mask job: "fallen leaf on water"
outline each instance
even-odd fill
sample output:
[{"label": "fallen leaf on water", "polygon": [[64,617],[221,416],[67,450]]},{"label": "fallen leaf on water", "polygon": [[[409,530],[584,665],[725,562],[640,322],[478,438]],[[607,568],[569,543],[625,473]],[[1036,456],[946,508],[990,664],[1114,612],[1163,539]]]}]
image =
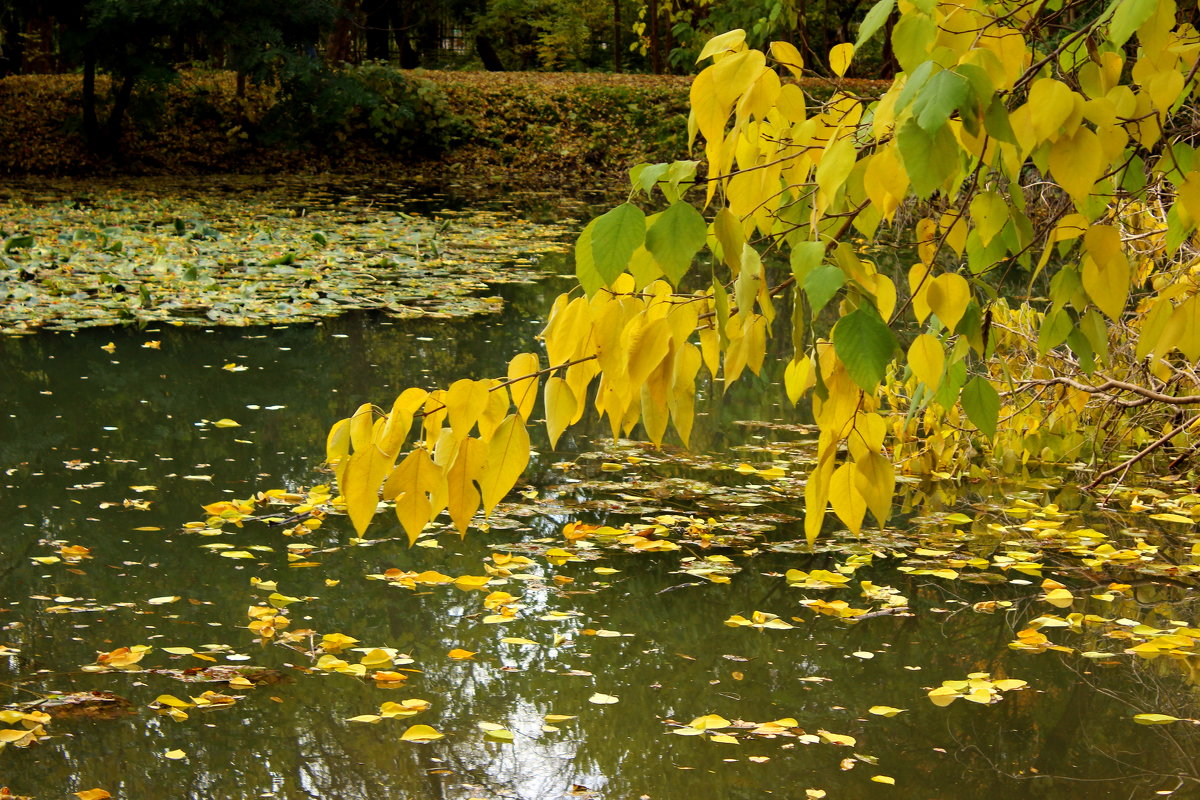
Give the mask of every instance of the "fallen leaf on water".
[{"label": "fallen leaf on water", "polygon": [[614,704],[619,702],[619,698],[611,695],[599,693],[595,693],[589,698],[589,702],[596,704]]},{"label": "fallen leaf on water", "polygon": [[409,727],[399,738],[403,741],[422,742],[427,742],[436,740],[445,737],[440,733],[430,726],[421,724]]},{"label": "fallen leaf on water", "polygon": [[1144,725],[1155,725],[1168,724],[1173,722],[1180,721],[1180,718],[1168,715],[1153,713],[1136,714],[1133,719],[1136,723]]},{"label": "fallen leaf on water", "polygon": [[892,717],[907,710],[884,705],[876,705],[868,709],[868,713],[886,717]]},{"label": "fallen leaf on water", "polygon": [[178,749],[164,751],[164,757],[173,760],[179,760],[186,757],[185,751]]},{"label": "fallen leaf on water", "polygon": [[895,785],[895,779],[889,776],[883,775],[875,775],[870,779],[874,782],[890,785]]},{"label": "fallen leaf on water", "polygon": [[449,658],[457,660],[471,660],[476,654],[476,652],[458,648],[453,649],[447,654]]},{"label": "fallen leaf on water", "polygon": [[109,792],[101,788],[96,788],[73,793],[81,800],[104,800],[112,796]]}]

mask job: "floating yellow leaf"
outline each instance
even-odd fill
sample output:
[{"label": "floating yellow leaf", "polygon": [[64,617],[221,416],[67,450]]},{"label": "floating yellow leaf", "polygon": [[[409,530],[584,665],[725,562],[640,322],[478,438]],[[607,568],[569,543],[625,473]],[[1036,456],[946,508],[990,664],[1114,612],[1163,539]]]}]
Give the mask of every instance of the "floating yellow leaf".
[{"label": "floating yellow leaf", "polygon": [[1136,723],[1144,725],[1155,725],[1168,724],[1173,722],[1180,721],[1180,718],[1168,715],[1153,713],[1136,714],[1133,718]]},{"label": "floating yellow leaf", "polygon": [[440,733],[430,726],[421,724],[409,727],[399,738],[403,741],[422,742],[427,742],[436,740],[445,737]]},{"label": "floating yellow leaf", "polygon": [[709,730],[727,727],[731,724],[729,720],[716,714],[711,714],[693,719],[688,726],[699,730]]},{"label": "floating yellow leaf", "polygon": [[349,718],[348,721],[363,723],[379,723],[383,718],[382,716],[370,714],[364,714]]},{"label": "floating yellow leaf", "polygon": [[460,660],[467,660],[471,659],[476,655],[476,651],[469,651],[460,648],[456,648],[449,651],[448,655],[451,659]]},{"label": "floating yellow leaf", "polygon": [[619,698],[611,695],[599,693],[595,693],[589,698],[589,702],[596,704],[614,704],[619,702]]},{"label": "floating yellow leaf", "polygon": [[104,800],[113,796],[107,791],[100,788],[92,789],[73,793],[81,800]]},{"label": "floating yellow leaf", "polygon": [[883,775],[875,775],[870,779],[874,782],[890,785],[895,785],[895,779],[889,776]]},{"label": "floating yellow leaf", "polygon": [[486,576],[479,576],[463,575],[453,580],[454,585],[458,588],[466,591],[475,590],[482,590],[492,579]]},{"label": "floating yellow leaf", "polygon": [[907,710],[884,705],[876,705],[868,709],[868,713],[875,715],[887,717],[892,717]]},{"label": "floating yellow leaf", "polygon": [[173,760],[179,760],[186,757],[185,751],[178,749],[166,750],[163,757]]},{"label": "floating yellow leaf", "polygon": [[212,423],[213,427],[224,428],[240,427],[241,424],[229,418],[222,418]]},{"label": "floating yellow leaf", "polygon": [[820,738],[828,743],[843,746],[853,747],[856,743],[856,739],[852,736],[834,733],[821,729],[816,732]]}]

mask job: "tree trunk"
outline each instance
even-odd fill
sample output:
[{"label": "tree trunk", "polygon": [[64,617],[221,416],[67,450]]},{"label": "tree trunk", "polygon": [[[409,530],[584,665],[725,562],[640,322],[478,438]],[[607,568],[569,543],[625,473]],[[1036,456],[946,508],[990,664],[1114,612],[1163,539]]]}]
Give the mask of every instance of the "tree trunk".
[{"label": "tree trunk", "polygon": [[412,46],[409,33],[414,24],[412,16],[412,3],[406,2],[401,4],[401,8],[398,19],[394,17],[395,26],[394,31],[395,42],[399,51],[400,65],[402,69],[415,69],[421,65],[421,53]]},{"label": "tree trunk", "polygon": [[120,141],[122,124],[127,110],[129,106],[136,79],[133,74],[127,74],[123,79],[121,85],[114,98],[113,106],[110,111],[106,126],[104,146],[104,154],[110,156],[117,155]]},{"label": "tree trunk", "polygon": [[326,47],[325,58],[326,64],[332,67],[348,62],[351,58],[351,46],[353,35],[353,22],[358,10],[357,0],[343,0],[337,15],[335,26],[330,36]]},{"label": "tree trunk", "polygon": [[365,56],[367,60],[386,61],[390,58],[390,34],[392,14],[391,2],[387,0],[375,0],[366,4],[364,8],[364,26]]},{"label": "tree trunk", "polygon": [[614,72],[620,73],[622,69],[623,46],[622,41],[621,7],[621,0],[613,0],[613,64]]},{"label": "tree trunk", "polygon": [[82,92],[82,106],[84,130],[89,147],[94,152],[99,150],[101,135],[96,110],[96,91],[95,87],[96,69],[96,58],[94,52],[90,46],[84,52]]},{"label": "tree trunk", "polygon": [[648,26],[650,45],[651,66],[653,74],[662,74],[663,68],[660,37],[659,35],[658,0],[648,0],[647,6]]},{"label": "tree trunk", "polygon": [[482,34],[478,34],[475,38],[475,43],[476,49],[485,68],[489,71],[498,72],[505,71],[505,68],[498,54],[491,43],[490,38]]}]

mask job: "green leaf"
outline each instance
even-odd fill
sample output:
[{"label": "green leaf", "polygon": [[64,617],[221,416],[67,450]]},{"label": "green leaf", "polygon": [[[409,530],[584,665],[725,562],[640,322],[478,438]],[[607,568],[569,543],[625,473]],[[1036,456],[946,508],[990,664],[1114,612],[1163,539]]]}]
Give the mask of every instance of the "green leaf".
[{"label": "green leaf", "polygon": [[591,252],[595,267],[604,285],[610,285],[625,270],[633,253],[644,241],[646,232],[645,215],[637,206],[627,202],[617,206],[595,220],[591,238]]},{"label": "green leaf", "polygon": [[896,337],[879,316],[863,307],[845,316],[833,327],[832,336],[835,351],[846,367],[850,375],[863,390],[869,392],[873,391],[883,379],[887,365],[891,360],[897,347]]},{"label": "green leaf", "polygon": [[922,128],[915,119],[909,119],[901,128],[898,134],[898,142],[900,153],[914,192],[922,199],[926,198],[943,185],[959,169],[959,149],[953,134],[946,125],[931,133]]},{"label": "green leaf", "polygon": [[895,7],[895,0],[878,0],[865,16],[859,28],[858,36],[854,44],[855,52],[859,50],[864,43],[868,40],[885,24]]},{"label": "green leaf", "polygon": [[629,170],[631,185],[634,190],[642,190],[648,197],[656,183],[665,176],[669,167],[669,163],[637,164]]},{"label": "green leaf", "polygon": [[911,73],[905,82],[895,103],[895,112],[898,114],[907,108],[915,99],[933,74],[941,68],[933,61],[924,61]]},{"label": "green leaf", "polygon": [[592,237],[596,222],[595,219],[584,228],[576,242],[575,249],[576,275],[585,293],[590,297],[603,286],[604,282],[596,268],[592,253]]},{"label": "green leaf", "polygon": [[686,272],[697,252],[704,246],[707,234],[707,225],[702,215],[689,203],[678,201],[669,206],[646,231],[645,238],[646,248],[653,256],[670,282],[676,286]]},{"label": "green leaf", "polygon": [[792,248],[790,259],[791,270],[798,286],[804,286],[808,276],[821,262],[825,256],[826,247],[824,243],[817,241],[796,243]]},{"label": "green leaf", "polygon": [[981,432],[990,437],[995,436],[1000,404],[999,394],[987,379],[981,376],[975,376],[963,389],[960,396],[960,402],[969,419]]},{"label": "green leaf", "polygon": [[1074,326],[1074,322],[1066,311],[1060,308],[1052,310],[1044,317],[1039,333],[1037,348],[1039,353],[1043,355],[1065,342]]},{"label": "green leaf", "polygon": [[970,84],[966,79],[952,71],[944,70],[934,75],[921,90],[914,103],[913,112],[920,127],[931,134],[935,132],[945,125],[951,114],[963,106],[970,93]]},{"label": "green leaf", "polygon": [[34,237],[31,235],[26,235],[22,236],[14,236],[10,238],[5,242],[4,249],[4,253],[10,253],[18,249],[31,247],[34,243]]},{"label": "green leaf", "polygon": [[[902,70],[910,74],[922,62],[926,61],[929,57],[930,50],[937,36],[938,29],[928,10],[926,13],[903,13],[892,31],[892,40],[893,50]],[[931,10],[934,3],[930,2]]]},{"label": "green leaf", "polygon": [[1114,12],[1108,30],[1108,40],[1117,47],[1123,46],[1137,29],[1150,18],[1156,8],[1158,0],[1122,0]]},{"label": "green leaf", "polygon": [[967,375],[966,364],[962,361],[954,361],[947,368],[941,384],[934,396],[934,401],[944,407],[949,407],[956,401],[960,390],[966,381]]},{"label": "green leaf", "polygon": [[841,269],[832,265],[824,264],[811,269],[805,279],[804,288],[814,315],[818,314],[821,310],[845,283],[845,275]]}]

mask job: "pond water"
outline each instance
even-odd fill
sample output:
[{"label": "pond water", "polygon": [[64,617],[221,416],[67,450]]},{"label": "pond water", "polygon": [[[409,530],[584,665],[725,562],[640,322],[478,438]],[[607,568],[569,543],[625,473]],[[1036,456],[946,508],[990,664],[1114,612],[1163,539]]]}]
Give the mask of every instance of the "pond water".
[{"label": "pond water", "polygon": [[[403,386],[501,374],[510,355],[528,347],[563,279],[549,276],[540,284],[502,287],[503,314],[466,321],[393,320],[365,313],[296,326],[100,328],[0,339],[4,410],[0,420],[1,518],[0,706],[55,712],[37,743],[0,750],[0,782],[16,794],[55,799],[99,787],[120,798],[584,798],[919,797],[923,798],[1195,796],[1200,767],[1190,643],[1176,639],[1154,661],[1124,650],[1168,631],[1186,639],[1195,616],[1185,569],[1166,577],[1161,558],[1191,565],[1191,532],[1100,511],[1052,475],[1011,487],[909,487],[909,508],[891,530],[853,539],[835,533],[808,553],[798,519],[808,431],[769,376],[704,405],[695,453],[674,459],[628,442],[614,445],[586,424],[551,452],[542,441],[522,497],[513,495],[486,532],[432,533],[413,548],[387,514],[360,541],[340,515],[310,533],[255,522],[205,529],[203,504],[323,483],[322,442],[329,425],[366,400],[385,404]],[[383,647],[405,680],[380,682],[318,666],[317,643],[334,632],[359,640],[337,656],[351,665]],[[261,637],[246,627],[273,590],[285,596],[292,636]],[[47,695],[113,692],[115,710],[29,705]],[[659,531],[565,540],[562,528],[572,521]],[[1141,565],[1079,566],[1104,537]],[[97,672],[97,655],[140,644],[154,648],[126,668]],[[426,571],[492,578],[486,588],[394,578]],[[167,694],[189,703],[208,689],[231,699],[169,715],[155,699]],[[929,690],[975,674],[963,697],[945,707],[930,701]],[[520,603],[511,621],[496,621],[484,598],[507,591]],[[1066,518],[1089,526],[1070,546],[1042,534]],[[383,703],[427,700],[415,716],[378,719]],[[1069,607],[1044,602],[1049,575],[1073,589]],[[400,739],[418,723],[444,735],[426,743]],[[1141,712],[1181,717],[1166,725],[1135,725]],[[1023,633],[1038,619],[1056,651]],[[738,426],[738,419],[768,420],[770,427]]]}]

